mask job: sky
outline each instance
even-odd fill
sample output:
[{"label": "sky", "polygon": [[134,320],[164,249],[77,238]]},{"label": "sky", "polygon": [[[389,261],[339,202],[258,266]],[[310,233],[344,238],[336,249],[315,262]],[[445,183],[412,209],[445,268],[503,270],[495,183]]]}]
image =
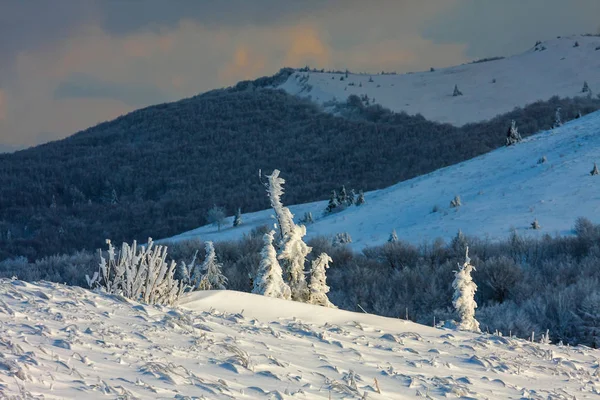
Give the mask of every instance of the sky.
[{"label": "sky", "polygon": [[600,33],[600,1],[596,0],[290,0],[51,0],[0,0],[0,152],[63,138],[91,126],[148,105],[173,101],[213,89],[233,85],[239,81],[273,74],[283,67],[312,67],[376,73],[382,71],[407,72],[454,65],[479,58],[520,53],[533,46],[535,41],[576,33]]}]

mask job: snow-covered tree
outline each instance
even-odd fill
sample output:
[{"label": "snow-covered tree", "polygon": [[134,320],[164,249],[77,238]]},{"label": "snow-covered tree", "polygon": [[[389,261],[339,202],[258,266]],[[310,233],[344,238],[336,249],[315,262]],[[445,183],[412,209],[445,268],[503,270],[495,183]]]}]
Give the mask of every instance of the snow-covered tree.
[{"label": "snow-covered tree", "polygon": [[312,213],[310,212],[305,212],[304,216],[300,219],[300,222],[305,224],[309,224],[314,223],[314,219]]},{"label": "snow-covered tree", "polygon": [[594,161],[594,166],[591,172],[590,173],[592,176],[597,175],[599,175],[600,173],[599,169],[598,168],[596,163]]},{"label": "snow-covered tree", "polygon": [[325,307],[336,308],[329,300],[327,294],[330,289],[326,283],[326,269],[328,269],[332,259],[325,253],[321,253],[312,263],[310,274],[311,276],[309,286],[309,298],[308,303],[316,305],[320,305]]},{"label": "snow-covered tree", "polygon": [[283,272],[277,259],[277,255],[273,243],[275,231],[271,231],[264,234],[263,238],[264,244],[261,253],[261,259],[256,278],[254,280],[252,293],[258,294],[270,297],[289,300],[291,297],[291,292],[290,288],[283,280]]},{"label": "snow-covered tree", "polygon": [[454,97],[461,96],[464,94],[459,90],[457,85],[456,84],[453,92],[453,95]]},{"label": "snow-covered tree", "polygon": [[283,241],[285,237],[289,235],[294,226],[293,215],[287,207],[284,207],[281,201],[281,197],[284,192],[282,184],[286,183],[284,179],[279,177],[280,171],[276,169],[267,177],[268,181],[265,185],[267,189],[268,196],[272,207],[276,215],[278,230],[279,228],[278,242]]},{"label": "snow-covered tree", "polygon": [[359,191],[355,204],[356,206],[360,206],[364,204],[365,204],[365,199],[364,195],[363,190],[359,190]]},{"label": "snow-covered tree", "polygon": [[335,190],[333,190],[330,197],[328,204],[325,210],[327,213],[331,213],[335,210],[336,210],[339,205],[339,202],[337,194]]},{"label": "snow-covered tree", "polygon": [[351,189],[349,194],[348,195],[348,205],[354,205],[356,201],[356,194],[354,189]]},{"label": "snow-covered tree", "polygon": [[215,205],[208,211],[207,215],[207,219],[208,223],[214,225],[218,227],[219,232],[221,227],[224,223],[225,217],[225,212],[222,208]]},{"label": "snow-covered tree", "polygon": [[590,89],[588,84],[587,81],[584,81],[584,84],[581,91],[582,93],[586,93],[590,92]]},{"label": "snow-covered tree", "polygon": [[456,195],[452,201],[451,200],[450,206],[453,208],[457,208],[461,206],[462,204],[460,196]]},{"label": "snow-covered tree", "polygon": [[397,234],[395,229],[393,229],[388,240],[388,242],[393,243],[395,243],[399,241]]},{"label": "snow-covered tree", "polygon": [[554,128],[557,128],[563,125],[561,115],[561,107],[557,107],[556,111],[555,112],[555,117]]},{"label": "snow-covered tree", "polygon": [[339,246],[347,244],[352,243],[352,239],[349,233],[345,232],[340,232],[342,233],[337,233],[334,237],[332,241],[332,246]]},{"label": "snow-covered tree", "polygon": [[506,144],[508,146],[515,144],[521,141],[522,141],[521,135],[519,133],[516,127],[516,123],[514,119],[511,122],[511,126],[508,131],[507,135]]},{"label": "snow-covered tree", "polygon": [[146,246],[138,246],[135,240],[131,246],[123,242],[120,251],[116,251],[110,240],[107,240],[108,248],[108,260],[100,252],[99,271],[91,278],[85,276],[90,287],[99,286],[108,293],[120,295],[135,300],[151,304],[174,305],[187,286],[182,282],[174,278],[176,262],[166,263],[167,251],[167,246],[155,246],[150,237]]},{"label": "snow-covered tree", "polygon": [[[205,243],[206,257],[197,274],[192,278],[195,284],[195,290],[226,290],[227,278],[222,273],[222,265],[217,260],[213,243],[214,242],[208,241]],[[199,276],[201,272],[203,275]]]},{"label": "snow-covered tree", "polygon": [[535,220],[531,223],[531,228],[535,230],[537,230],[541,229],[541,227],[537,219],[533,219]]},{"label": "snow-covered tree", "polygon": [[468,247],[466,248],[465,263],[461,266],[459,263],[459,270],[455,272],[455,278],[452,287],[454,288],[453,305],[460,319],[457,329],[478,332],[480,332],[479,324],[475,317],[475,311],[477,304],[474,299],[477,286],[472,280],[471,273],[475,268],[470,263],[471,260],[468,255]]},{"label": "snow-covered tree", "polygon": [[346,206],[348,201],[348,197],[347,192],[345,186],[342,186],[342,187],[338,196],[337,201],[338,199],[338,204],[342,206]]},{"label": "snow-covered tree", "polygon": [[304,268],[307,255],[311,252],[312,248],[304,243],[303,238],[306,234],[306,229],[304,225],[294,225],[291,232],[284,237],[284,246],[278,257],[282,264],[284,275],[284,280],[290,287],[292,300],[306,302],[308,299],[308,290],[304,272]]},{"label": "snow-covered tree", "polygon": [[242,220],[241,208],[238,208],[234,217],[233,224],[234,227],[236,227],[242,224],[243,221]]}]

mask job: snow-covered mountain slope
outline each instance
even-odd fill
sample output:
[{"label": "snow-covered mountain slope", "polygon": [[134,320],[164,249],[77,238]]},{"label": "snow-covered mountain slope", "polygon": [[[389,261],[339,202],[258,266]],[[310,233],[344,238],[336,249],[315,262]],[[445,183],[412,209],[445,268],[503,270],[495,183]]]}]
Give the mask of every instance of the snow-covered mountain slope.
[{"label": "snow-covered mountain slope", "polygon": [[212,291],[195,293],[185,298],[181,309],[148,306],[78,288],[48,283],[31,284],[18,281],[0,280],[0,398],[100,398],[145,399],[167,398],[232,399],[334,399],[349,398],[390,399],[458,397],[484,399],[536,399],[591,398],[599,394],[598,361],[600,350],[537,344],[493,335],[478,335],[428,327],[401,320],[336,310],[230,291]]},{"label": "snow-covered mountain slope", "polygon": [[[332,237],[345,231],[350,234],[355,249],[384,243],[395,228],[399,239],[417,244],[439,238],[450,239],[460,230],[469,235],[498,239],[507,237],[512,229],[524,235],[539,236],[546,234],[570,234],[576,218],[586,217],[597,223],[600,210],[600,176],[590,176],[594,161],[600,163],[600,111],[568,123],[559,128],[532,136],[515,146],[501,148],[480,157],[415,178],[381,190],[365,193],[366,204],[359,207],[354,206],[335,214],[322,216],[328,202],[324,201],[289,207],[297,220],[310,211],[316,220],[307,226],[307,238],[321,235]],[[215,226],[205,226],[167,240],[178,240],[196,238],[215,241],[237,239],[259,225],[273,225],[272,210],[267,210],[243,215],[244,224],[235,228],[231,227],[231,217],[227,222],[227,227],[218,232]],[[460,197],[463,205],[452,209],[449,204],[456,194]],[[541,230],[529,229],[535,218],[540,222]],[[436,205],[440,210],[432,212]],[[280,175],[285,179],[285,171]]]},{"label": "snow-covered mountain slope", "polygon": [[[349,95],[366,95],[377,103],[394,111],[404,111],[410,114],[421,114],[428,119],[460,126],[467,123],[481,121],[540,100],[547,100],[553,96],[568,97],[579,96],[586,80],[594,93],[600,93],[600,37],[578,35],[551,40],[538,44],[522,54],[495,61],[469,64],[423,72],[395,75],[379,75],[349,74],[346,79],[343,74],[312,72],[298,72],[291,75],[286,82],[279,87],[291,94],[306,97],[321,104],[330,100],[345,101]],[[453,90],[456,84],[464,96],[453,97]]]}]

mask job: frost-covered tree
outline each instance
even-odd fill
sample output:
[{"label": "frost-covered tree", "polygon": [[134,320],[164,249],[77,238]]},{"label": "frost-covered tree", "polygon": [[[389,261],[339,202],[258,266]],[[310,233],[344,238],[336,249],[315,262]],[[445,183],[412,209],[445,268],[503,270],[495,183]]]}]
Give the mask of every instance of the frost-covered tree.
[{"label": "frost-covered tree", "polygon": [[309,289],[309,298],[308,303],[333,308],[338,308],[330,302],[327,295],[330,289],[326,283],[326,271],[329,267],[329,263],[333,262],[328,254],[322,253],[312,262],[310,274],[311,274]]},{"label": "frost-covered tree", "polygon": [[310,212],[305,212],[304,216],[300,219],[300,222],[305,224],[309,224],[314,223],[314,219],[312,213]]},{"label": "frost-covered tree", "polygon": [[590,92],[590,89],[588,84],[585,80],[581,91],[582,93],[586,93]]},{"label": "frost-covered tree", "polygon": [[[192,278],[195,284],[195,290],[226,290],[227,278],[222,273],[222,265],[217,260],[213,243],[214,242],[208,241],[205,243],[206,257],[198,272],[195,277]],[[203,275],[199,276],[200,272]]]},{"label": "frost-covered tree", "polygon": [[222,208],[215,205],[208,211],[207,215],[207,219],[208,223],[217,226],[219,231],[225,220],[225,212]]},{"label": "frost-covered tree", "polygon": [[471,260],[468,255],[468,248],[467,246],[464,265],[459,265],[459,270],[455,272],[455,278],[452,287],[454,288],[453,305],[459,317],[458,329],[477,332],[480,332],[479,323],[475,318],[475,310],[477,307],[475,300],[475,293],[477,290],[477,285],[472,281],[471,272],[475,269],[470,263]]},{"label": "frost-covered tree", "polygon": [[338,200],[338,204],[342,206],[346,206],[348,201],[348,195],[345,186],[342,186],[337,199]]},{"label": "frost-covered tree", "polygon": [[522,141],[521,135],[519,133],[516,127],[516,123],[514,119],[511,122],[511,126],[508,131],[507,135],[506,144],[508,146],[515,144]]},{"label": "frost-covered tree", "polygon": [[256,277],[253,283],[254,286],[252,292],[253,293],[275,298],[279,298],[288,300],[292,297],[290,288],[283,280],[283,273],[280,265],[277,259],[277,255],[273,243],[275,231],[271,231],[264,234],[263,238],[264,244],[261,253],[261,259]]},{"label": "frost-covered tree", "polygon": [[457,85],[456,84],[453,92],[453,95],[454,97],[461,96],[464,94],[459,90]]},{"label": "frost-covered tree", "polygon": [[598,168],[596,163],[594,161],[594,166],[590,173],[592,176],[597,175],[599,175],[600,173],[599,169]]},{"label": "frost-covered tree", "polygon": [[190,263],[186,264],[183,260],[177,266],[175,274],[175,278],[181,281],[187,285],[191,285],[191,277],[196,266],[196,262],[198,251],[196,251]]},{"label": "frost-covered tree", "polygon": [[395,229],[393,229],[388,240],[388,242],[393,243],[395,243],[399,241],[397,234]]},{"label": "frost-covered tree", "polygon": [[291,232],[284,238],[284,246],[278,258],[282,263],[284,276],[284,280],[290,287],[292,300],[306,302],[308,299],[308,290],[304,272],[304,268],[307,255],[311,252],[312,248],[307,245],[302,239],[306,234],[306,229],[304,225],[294,225]]},{"label": "frost-covered tree", "polygon": [[461,206],[462,204],[460,196],[456,195],[452,201],[451,200],[450,206],[453,208],[457,208]]},{"label": "frost-covered tree", "polygon": [[541,227],[537,219],[533,219],[535,220],[531,223],[531,228],[535,230],[537,230],[541,229]]},{"label": "frost-covered tree", "polygon": [[355,204],[356,206],[360,206],[364,204],[365,204],[365,199],[364,195],[363,190],[359,190],[359,191]]},{"label": "frost-covered tree", "polygon": [[337,191],[333,190],[330,197],[328,204],[325,210],[327,213],[331,213],[337,209],[339,205],[338,197],[336,192]]},{"label": "frost-covered tree", "polygon": [[349,194],[348,195],[348,205],[354,205],[356,201],[356,194],[354,189],[351,189]]},{"label": "frost-covered tree", "polygon": [[342,233],[337,233],[334,237],[332,241],[332,246],[341,246],[347,244],[352,243],[352,239],[350,234],[346,232],[340,232]]},{"label": "frost-covered tree", "polygon": [[563,125],[561,115],[561,107],[557,107],[555,113],[555,117],[554,128],[557,128]]},{"label": "frost-covered tree", "polygon": [[234,217],[233,224],[234,227],[236,227],[242,224],[243,221],[242,220],[241,208],[238,208]]},{"label": "frost-covered tree", "polygon": [[280,171],[276,169],[267,177],[268,181],[265,185],[267,189],[268,196],[272,207],[276,215],[278,230],[279,228],[278,242],[282,242],[286,236],[288,236],[293,229],[294,225],[293,219],[293,215],[287,207],[284,207],[281,201],[281,197],[284,192],[282,184],[286,183],[284,179],[279,177]]}]

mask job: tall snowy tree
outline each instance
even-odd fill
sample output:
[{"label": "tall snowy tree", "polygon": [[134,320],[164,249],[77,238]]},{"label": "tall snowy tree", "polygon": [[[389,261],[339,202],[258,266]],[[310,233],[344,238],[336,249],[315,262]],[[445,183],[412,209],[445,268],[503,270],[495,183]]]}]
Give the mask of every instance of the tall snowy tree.
[{"label": "tall snowy tree", "polygon": [[242,220],[241,208],[238,208],[234,217],[233,224],[234,227],[236,227],[242,224],[243,221]]},{"label": "tall snowy tree", "polygon": [[254,281],[253,293],[275,298],[279,298],[288,300],[292,297],[290,288],[283,280],[283,272],[277,259],[277,255],[273,243],[275,231],[271,231],[264,234],[263,238],[264,244],[261,253],[261,259],[256,278]]},{"label": "tall snowy tree", "polygon": [[330,197],[326,210],[327,213],[331,213],[336,210],[339,205],[338,197],[336,192],[337,191],[333,190]]},{"label": "tall snowy tree", "polygon": [[226,290],[227,278],[222,273],[222,265],[218,263],[215,252],[213,242],[207,241],[205,245],[206,253],[206,257],[200,269],[202,276],[196,275],[193,279],[195,283],[196,290]]},{"label": "tall snowy tree", "polygon": [[388,240],[388,242],[393,243],[395,243],[399,241],[397,234],[395,229],[393,229]]},{"label": "tall snowy tree", "polygon": [[268,181],[265,185],[267,189],[268,196],[272,207],[276,215],[277,223],[279,231],[278,239],[277,241],[281,243],[285,237],[289,235],[294,226],[293,215],[287,207],[284,207],[281,201],[281,197],[284,192],[282,184],[286,183],[284,179],[279,177],[280,171],[276,169],[267,177]]},{"label": "tall snowy tree", "polygon": [[365,204],[365,199],[364,195],[363,190],[360,190],[357,197],[355,204],[357,206],[361,206],[361,205]]},{"label": "tall snowy tree", "polygon": [[507,135],[506,144],[508,146],[515,144],[521,141],[522,141],[521,135],[519,133],[516,127],[516,123],[514,119],[511,122],[511,126],[508,131]]},{"label": "tall snowy tree", "polygon": [[472,280],[471,273],[475,268],[470,263],[471,260],[468,255],[468,248],[467,246],[464,265],[459,265],[459,270],[455,272],[455,279],[452,285],[454,289],[453,304],[457,312],[460,319],[457,329],[478,332],[480,332],[479,324],[475,317],[475,311],[477,304],[474,299],[477,286]]},{"label": "tall snowy tree", "polygon": [[291,232],[284,238],[284,246],[278,257],[282,262],[285,282],[290,286],[292,300],[304,302],[308,301],[308,290],[304,272],[304,268],[307,255],[311,252],[312,248],[305,244],[302,238],[306,235],[306,229],[304,225],[294,225]]},{"label": "tall snowy tree", "polygon": [[590,92],[590,89],[588,84],[587,81],[584,81],[584,84],[582,89],[581,92],[584,93]]},{"label": "tall snowy tree", "polygon": [[330,289],[326,283],[326,269],[328,269],[332,259],[325,253],[323,253],[312,262],[311,271],[310,270],[311,275],[309,287],[309,298],[308,302],[311,304],[332,308],[338,308],[330,302],[327,295]]},{"label": "tall snowy tree", "polygon": [[351,189],[349,194],[348,195],[348,205],[354,205],[356,201],[356,194],[354,189]]},{"label": "tall snowy tree", "polygon": [[555,117],[554,128],[557,128],[563,125],[561,115],[561,107],[557,107],[556,111],[555,112]]},{"label": "tall snowy tree", "polygon": [[345,186],[341,186],[343,187],[341,188],[338,196],[338,204],[342,206],[346,206],[348,201],[348,197],[347,192]]}]

